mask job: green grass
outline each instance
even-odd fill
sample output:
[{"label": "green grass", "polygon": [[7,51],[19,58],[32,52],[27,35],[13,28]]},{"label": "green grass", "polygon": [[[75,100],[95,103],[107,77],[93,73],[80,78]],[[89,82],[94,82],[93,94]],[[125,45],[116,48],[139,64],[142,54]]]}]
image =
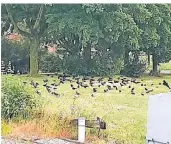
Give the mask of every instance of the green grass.
[{"label": "green grass", "polygon": [[[43,78],[48,78],[50,85],[55,78],[57,82],[58,81],[56,77],[52,78],[44,76],[36,78],[32,78],[23,76],[18,77],[23,81],[25,80],[29,82],[32,79],[40,84],[39,89],[41,93],[40,99],[44,100],[45,106],[42,111],[43,111],[48,115],[52,115],[61,113],[64,117],[73,118],[77,118],[82,115],[88,119],[96,119],[97,116],[103,119],[107,124],[107,130],[102,130],[101,137],[106,141],[115,140],[121,143],[130,144],[144,144],[145,140],[146,131],[147,115],[147,108],[148,99],[149,95],[141,96],[141,92],[145,91],[143,87],[139,84],[135,84],[131,83],[130,85],[135,88],[136,95],[131,95],[128,85],[121,88],[122,92],[120,93],[115,90],[105,93],[103,92],[104,88],[97,88],[97,92],[94,97],[91,97],[92,92],[92,88],[86,88],[88,89],[80,88],[77,90],[81,95],[77,98],[74,104],[74,111],[73,109],[74,114],[72,114],[71,106],[73,105],[74,100],[73,100],[75,93],[70,87],[70,83],[68,82],[60,85],[57,91],[60,95],[58,99],[55,96],[48,93],[42,85],[43,83]],[[155,77],[144,76],[138,80],[140,80],[148,86],[146,87],[155,90],[151,93],[154,94],[168,92],[168,89],[162,85],[159,87],[158,83],[165,79],[171,84],[171,76]],[[95,135],[97,131],[95,130],[86,129],[88,134],[93,134]],[[152,82],[155,85],[151,86]],[[55,120],[51,122],[55,123]],[[40,123],[43,119],[39,121]],[[117,78],[118,76],[113,77]]]}]

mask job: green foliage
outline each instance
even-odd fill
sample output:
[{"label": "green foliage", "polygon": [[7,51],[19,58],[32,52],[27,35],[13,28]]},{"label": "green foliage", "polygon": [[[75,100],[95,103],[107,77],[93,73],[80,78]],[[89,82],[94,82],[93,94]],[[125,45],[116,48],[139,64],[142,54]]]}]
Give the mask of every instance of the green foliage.
[{"label": "green foliage", "polygon": [[8,64],[9,61],[11,61],[13,65],[13,61],[14,62],[18,59],[22,59],[26,64],[28,67],[28,63],[29,53],[28,44],[26,40],[25,40],[22,42],[18,42],[7,40],[6,39],[2,37],[1,50],[2,54],[1,52],[1,56],[2,60],[6,63],[4,64]]},{"label": "green foliage", "polygon": [[41,57],[40,62],[39,69],[44,72],[59,72],[61,69],[61,65],[62,67],[61,62],[61,60],[57,55],[53,54],[45,54],[45,55]]},{"label": "green foliage", "polygon": [[20,83],[20,79],[15,78],[11,76],[7,76],[2,79],[2,98],[1,96],[2,105],[1,114],[2,118],[7,120],[14,119],[23,119],[28,118],[30,113],[32,112],[32,110],[38,106],[38,104],[33,92],[29,87],[26,86],[25,87],[21,81]]},{"label": "green foliage", "polygon": [[132,53],[132,56],[130,56],[129,61],[122,71],[121,70],[121,74],[126,75],[124,76],[137,77],[143,76],[141,75],[145,72],[146,68],[146,64],[145,60],[139,58],[138,55],[140,55],[136,52]]}]

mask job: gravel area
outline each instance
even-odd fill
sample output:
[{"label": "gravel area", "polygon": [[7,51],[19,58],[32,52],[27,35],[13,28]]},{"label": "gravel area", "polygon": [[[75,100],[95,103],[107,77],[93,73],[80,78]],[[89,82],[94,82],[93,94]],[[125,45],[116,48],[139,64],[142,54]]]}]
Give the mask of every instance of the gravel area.
[{"label": "gravel area", "polygon": [[72,141],[59,139],[58,138],[52,139],[45,139],[37,140],[33,142],[30,142],[25,140],[21,140],[9,139],[1,138],[1,144],[27,144],[25,143],[30,144],[81,144],[81,143],[74,141],[76,142]]}]

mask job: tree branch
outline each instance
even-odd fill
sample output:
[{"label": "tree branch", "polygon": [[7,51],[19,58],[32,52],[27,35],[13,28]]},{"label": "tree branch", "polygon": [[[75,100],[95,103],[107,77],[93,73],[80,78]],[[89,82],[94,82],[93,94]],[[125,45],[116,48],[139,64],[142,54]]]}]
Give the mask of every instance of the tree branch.
[{"label": "tree branch", "polygon": [[8,15],[12,23],[18,32],[22,35],[27,36],[25,37],[30,37],[31,35],[31,34],[27,32],[22,30],[18,27],[16,22],[13,17],[11,12],[10,9],[6,3],[5,5],[6,9],[8,13]]},{"label": "tree branch", "polygon": [[37,29],[43,16],[44,6],[44,4],[42,4],[39,11],[36,21],[33,28],[34,30]]}]

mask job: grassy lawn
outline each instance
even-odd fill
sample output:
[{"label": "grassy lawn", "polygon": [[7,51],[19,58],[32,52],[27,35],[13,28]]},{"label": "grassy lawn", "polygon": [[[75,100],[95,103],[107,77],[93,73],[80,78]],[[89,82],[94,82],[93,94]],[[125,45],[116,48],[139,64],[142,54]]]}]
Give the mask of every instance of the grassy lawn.
[{"label": "grassy lawn", "polygon": [[[92,92],[92,87],[84,88],[78,88],[77,90],[80,94],[76,99],[74,104],[75,91],[70,88],[70,82],[67,82],[58,86],[57,92],[60,94],[60,98],[48,93],[42,85],[44,84],[43,79],[49,79],[48,83],[49,85],[54,82],[55,79],[58,84],[58,80],[57,77],[50,77],[44,76],[36,78],[30,78],[25,76],[13,76],[18,77],[21,81],[25,81],[29,82],[32,80],[39,83],[38,89],[41,93],[40,98],[45,105],[45,107],[41,110],[44,111],[45,115],[42,119],[39,119],[38,123],[41,124],[47,125],[48,131],[53,133],[59,126],[53,127],[55,122],[59,125],[59,121],[55,121],[56,119],[51,118],[51,122],[47,120],[47,116],[49,119],[53,114],[61,115],[70,119],[73,118],[77,118],[82,115],[88,119],[96,119],[96,117],[102,118],[107,124],[107,129],[101,131],[101,139],[97,143],[104,143],[106,141],[115,140],[121,143],[128,144],[143,144],[145,141],[146,130],[147,116],[147,107],[148,99],[149,95],[161,93],[168,92],[168,89],[162,85],[158,84],[163,82],[161,81],[164,79],[171,84],[171,76],[166,75],[161,77],[154,77],[144,76],[136,80],[142,82],[139,84],[130,83],[125,86],[119,87],[120,92],[116,90],[112,90],[104,94],[104,86],[99,88],[96,84],[97,90],[96,94]],[[86,134],[90,136],[97,136],[97,129],[87,129]],[[153,89],[153,92],[148,95],[146,94],[142,97],[141,93],[146,91],[144,89],[145,87],[149,89]],[[128,86],[135,87],[135,95],[132,95]],[[141,83],[146,84],[146,86],[141,86]],[[114,79],[116,79],[120,76],[115,76]],[[76,86],[74,81],[73,85]],[[93,93],[93,97],[90,95]],[[104,79],[107,81],[107,78]],[[26,84],[29,85],[29,83]]]}]

